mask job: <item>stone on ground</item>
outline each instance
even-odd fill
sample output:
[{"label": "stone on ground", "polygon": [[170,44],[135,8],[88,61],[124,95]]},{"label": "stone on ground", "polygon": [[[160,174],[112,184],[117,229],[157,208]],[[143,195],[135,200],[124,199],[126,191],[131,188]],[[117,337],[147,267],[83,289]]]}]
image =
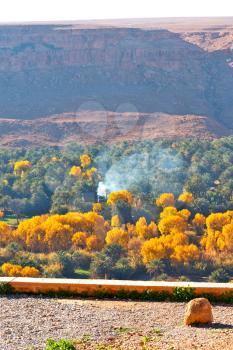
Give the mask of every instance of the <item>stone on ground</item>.
[{"label": "stone on ground", "polygon": [[184,324],[186,325],[190,325],[199,323],[204,324],[208,323],[212,323],[213,321],[212,307],[209,301],[205,298],[195,298],[188,303],[186,307],[184,320]]}]

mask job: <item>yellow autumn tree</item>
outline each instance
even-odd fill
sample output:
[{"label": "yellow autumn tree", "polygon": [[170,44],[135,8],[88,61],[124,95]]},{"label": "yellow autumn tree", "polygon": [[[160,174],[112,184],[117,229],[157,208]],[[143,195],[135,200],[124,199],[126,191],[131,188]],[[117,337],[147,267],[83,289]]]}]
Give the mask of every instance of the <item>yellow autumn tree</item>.
[{"label": "yellow autumn tree", "polygon": [[196,213],[192,221],[193,226],[196,228],[204,228],[206,221],[206,219],[204,215],[200,213]]},{"label": "yellow autumn tree", "polygon": [[228,254],[232,254],[233,252],[233,222],[232,222],[228,224],[227,224],[222,227],[222,230],[215,230],[211,228],[208,228],[207,231],[201,240],[201,244],[205,249],[205,250],[208,255],[213,255],[213,256],[220,253]]},{"label": "yellow autumn tree", "polygon": [[80,167],[78,166],[72,166],[72,168],[70,170],[69,174],[70,176],[79,177],[82,175],[82,171]]},{"label": "yellow autumn tree", "polygon": [[107,245],[116,244],[120,245],[124,247],[126,247],[129,239],[127,232],[120,228],[113,228],[112,230],[108,231],[106,237],[105,242],[106,240]]},{"label": "yellow autumn tree", "polygon": [[5,276],[12,277],[18,277],[22,276],[21,274],[22,270],[22,266],[14,264],[8,263],[4,263],[1,267],[2,271]]},{"label": "yellow autumn tree", "polygon": [[90,180],[93,178],[94,174],[98,173],[97,172],[97,169],[94,167],[90,167],[92,168],[88,169],[82,174],[83,176],[84,177]]},{"label": "yellow autumn tree", "polygon": [[112,206],[113,205],[117,202],[120,201],[124,202],[128,204],[132,204],[133,200],[133,198],[132,193],[127,190],[119,190],[121,191],[112,192],[109,196],[107,202],[107,204]]},{"label": "yellow autumn tree", "polygon": [[189,204],[193,201],[193,196],[191,192],[183,192],[178,198],[179,201]]},{"label": "yellow autumn tree", "polygon": [[14,277],[40,277],[40,271],[34,267],[27,266],[25,267],[20,266],[22,265],[17,265],[8,263],[4,263],[1,268],[3,273],[5,276]]},{"label": "yellow autumn tree", "polygon": [[169,207],[164,207],[161,213],[160,214],[160,218],[162,219],[168,217],[172,215],[176,215],[178,212],[178,210],[173,206],[167,206]]},{"label": "yellow autumn tree", "polygon": [[160,237],[156,237],[149,240],[144,243],[141,250],[141,254],[143,258],[144,263],[147,264],[154,260],[158,260],[168,258],[172,260],[177,263],[186,263],[192,260],[197,260],[199,256],[199,252],[198,247],[193,244],[189,244],[187,235],[182,232],[176,232],[166,235],[161,235]]},{"label": "yellow autumn tree", "polygon": [[128,244],[127,249],[129,258],[132,266],[137,267],[135,266],[141,265],[142,261],[141,260],[141,251],[143,243],[143,241],[138,237],[132,237],[128,242]]},{"label": "yellow autumn tree", "polygon": [[30,161],[28,160],[22,160],[15,162],[14,167],[14,173],[20,175],[30,168],[32,167],[32,165]]},{"label": "yellow autumn tree", "polygon": [[224,251],[228,253],[233,253],[233,222],[231,222],[231,223],[224,226],[222,232],[221,239],[222,240],[218,242],[218,246],[221,251]]},{"label": "yellow autumn tree", "polygon": [[93,203],[92,209],[93,207],[93,212],[100,213],[102,211],[103,207],[101,203]]},{"label": "yellow autumn tree", "polygon": [[200,213],[196,213],[192,221],[192,223],[193,227],[197,234],[203,234],[205,228],[206,220],[205,216],[204,215]]},{"label": "yellow autumn tree", "polygon": [[161,240],[160,238],[154,237],[156,238],[152,238],[149,240],[145,241],[142,247],[141,252],[141,253],[143,260],[144,263],[147,264],[154,260],[158,260],[166,258],[168,255],[168,249]]},{"label": "yellow autumn tree", "polygon": [[221,234],[221,231],[213,230],[209,229],[204,235],[201,239],[200,242],[201,246],[205,249],[205,251],[208,255],[212,255],[217,253],[218,249],[217,242]]},{"label": "yellow autumn tree", "polygon": [[165,207],[169,207],[167,206],[171,207],[171,206],[173,207],[175,203],[175,199],[174,194],[170,193],[163,193],[156,199],[155,203],[159,208],[160,206],[164,208]]},{"label": "yellow autumn tree", "polygon": [[84,232],[76,232],[72,237],[72,242],[74,247],[78,249],[79,248],[85,248],[86,246],[87,234]]},{"label": "yellow autumn tree", "polygon": [[45,231],[44,241],[49,251],[55,251],[68,250],[71,246],[73,231],[69,224],[62,224],[57,221],[52,217],[51,216],[43,225],[43,227]]},{"label": "yellow autumn tree", "polygon": [[29,219],[25,220],[21,222],[20,223],[14,233],[15,237],[15,239],[24,249],[34,251],[43,251],[45,250],[45,246],[44,241],[45,231],[42,225],[46,220],[48,218],[45,216],[36,216]]},{"label": "yellow autumn tree", "polygon": [[[207,229],[204,235],[200,241],[201,244],[207,254],[212,256],[217,254],[225,249],[225,238],[223,234],[223,230],[226,225],[227,226],[230,227],[229,224],[231,224],[232,218],[232,211],[228,211],[224,213],[211,213],[206,219],[206,225]],[[227,230],[227,229],[224,230],[225,234]]]},{"label": "yellow autumn tree", "polygon": [[23,268],[22,267],[21,273],[22,277],[40,277],[41,275],[40,271],[34,267],[27,266]]},{"label": "yellow autumn tree", "polygon": [[224,225],[225,225],[231,222],[231,215],[227,212],[223,213],[213,213],[208,216],[206,220],[207,231],[208,230],[221,231]]},{"label": "yellow autumn tree", "polygon": [[80,156],[80,161],[82,168],[86,168],[91,162],[91,158],[88,154],[84,154]]},{"label": "yellow autumn tree", "polygon": [[196,245],[192,244],[188,244],[184,245],[179,245],[174,247],[174,251],[172,255],[171,256],[171,260],[172,258],[175,262],[182,263],[189,263],[193,261],[198,261],[200,257],[200,253],[198,248]]},{"label": "yellow autumn tree", "polygon": [[181,217],[182,217],[187,221],[188,221],[191,214],[191,212],[187,209],[183,209],[178,212]]},{"label": "yellow autumn tree", "polygon": [[140,217],[136,223],[135,227],[137,236],[144,240],[151,238],[156,236],[157,232],[157,225],[153,221],[148,225],[145,217]]},{"label": "yellow autumn tree", "polygon": [[89,212],[84,214],[83,215],[88,222],[89,223],[88,228],[88,232],[97,236],[101,241],[104,241],[106,234],[108,225],[107,227],[105,220],[103,216],[97,213],[93,212]]},{"label": "yellow autumn tree", "polygon": [[6,223],[4,222],[0,222],[0,246],[4,247],[10,243],[14,241],[13,231],[11,227]]},{"label": "yellow autumn tree", "polygon": [[120,227],[121,225],[120,219],[118,215],[114,215],[113,217],[112,215],[111,222],[111,226],[114,227]]},{"label": "yellow autumn tree", "polygon": [[87,236],[86,245],[88,251],[93,252],[100,251],[103,247],[104,244],[103,243],[97,236],[97,235],[92,234],[94,235],[92,235],[88,237]]},{"label": "yellow autumn tree", "polygon": [[187,228],[187,221],[182,216],[178,215],[171,215],[160,220],[158,227],[161,234],[169,234],[175,231],[177,231],[184,232]]}]

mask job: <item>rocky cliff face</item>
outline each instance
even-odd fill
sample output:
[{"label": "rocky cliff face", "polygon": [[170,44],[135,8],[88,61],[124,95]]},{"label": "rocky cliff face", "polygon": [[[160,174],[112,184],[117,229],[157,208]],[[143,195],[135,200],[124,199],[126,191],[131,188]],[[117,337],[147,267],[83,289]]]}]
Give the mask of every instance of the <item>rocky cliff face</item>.
[{"label": "rocky cliff face", "polygon": [[233,29],[228,23],[216,28],[205,23],[206,28],[189,28],[167,23],[157,24],[152,21],[149,26],[144,23],[136,24],[131,28],[129,24],[101,25],[86,24],[82,25],[42,25],[4,26],[0,27],[0,118],[33,119],[59,114],[63,117],[68,112],[74,113],[89,110],[104,110],[113,112],[156,113],[175,115],[193,115],[207,117],[229,130],[233,127]]}]

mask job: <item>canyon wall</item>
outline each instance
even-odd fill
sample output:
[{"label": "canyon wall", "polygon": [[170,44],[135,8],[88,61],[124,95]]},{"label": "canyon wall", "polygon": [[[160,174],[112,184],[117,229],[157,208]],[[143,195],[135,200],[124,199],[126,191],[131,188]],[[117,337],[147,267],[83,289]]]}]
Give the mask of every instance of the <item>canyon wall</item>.
[{"label": "canyon wall", "polygon": [[188,115],[203,116],[230,133],[233,126],[233,27],[228,23],[217,27],[206,23],[201,26],[182,26],[166,23],[155,23],[151,20],[148,26],[145,22],[126,24],[117,23],[109,24],[87,24],[8,25],[0,27],[0,119],[34,119],[59,115],[63,120],[68,112],[78,117],[84,111],[90,110],[95,111],[101,110],[120,113],[158,113],[166,115],[183,116]]}]

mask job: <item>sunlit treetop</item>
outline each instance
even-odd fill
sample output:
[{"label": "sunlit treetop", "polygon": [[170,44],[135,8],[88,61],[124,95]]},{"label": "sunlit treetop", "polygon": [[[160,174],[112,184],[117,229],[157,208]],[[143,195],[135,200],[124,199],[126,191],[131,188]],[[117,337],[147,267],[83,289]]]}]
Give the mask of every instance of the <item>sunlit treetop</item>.
[{"label": "sunlit treetop", "polygon": [[80,167],[78,166],[73,166],[70,170],[69,175],[72,176],[78,177],[81,176],[82,172]]},{"label": "sunlit treetop", "polygon": [[18,174],[22,174],[24,172],[28,169],[32,167],[32,165],[30,161],[28,160],[23,160],[15,162],[14,167],[14,173]]},{"label": "sunlit treetop", "polygon": [[128,204],[132,204],[133,200],[133,198],[132,193],[127,190],[119,190],[121,191],[112,192],[109,196],[107,202],[108,205],[113,205],[120,201]]},{"label": "sunlit treetop", "polygon": [[91,162],[91,158],[88,154],[84,154],[80,156],[80,161],[82,168],[84,168],[88,166]]},{"label": "sunlit treetop", "polygon": [[91,168],[86,170],[86,171],[82,173],[82,176],[88,179],[90,179],[94,176],[93,175],[97,173],[97,169],[95,167],[91,167]]},{"label": "sunlit treetop", "polygon": [[114,228],[107,232],[106,238],[105,240],[107,245],[116,244],[120,245],[124,247],[128,245],[127,244],[129,239],[129,237],[126,231],[125,231],[121,228]]},{"label": "sunlit treetop", "polygon": [[101,203],[93,203],[93,207],[91,208],[93,208],[93,212],[100,213],[102,211],[103,207]]},{"label": "sunlit treetop", "polygon": [[163,211],[160,214],[160,218],[162,219],[169,216],[174,215],[176,215],[178,211],[177,210],[175,207],[171,206],[166,206],[168,207],[164,207]]},{"label": "sunlit treetop", "polygon": [[114,215],[113,217],[112,215],[111,222],[111,226],[114,227],[120,227],[121,226],[121,222],[119,216],[118,215]]},{"label": "sunlit treetop", "polygon": [[175,202],[175,198],[173,193],[163,193],[156,199],[155,203],[158,207],[162,206],[163,207],[169,207],[167,206],[171,207],[174,206]]},{"label": "sunlit treetop", "polygon": [[3,272],[5,276],[24,277],[40,277],[40,271],[34,267],[26,266],[24,267],[20,265],[17,265],[9,263],[4,263],[1,268],[2,268],[2,272]]},{"label": "sunlit treetop", "polygon": [[56,156],[52,156],[54,157],[51,157],[51,161],[54,162],[54,163],[58,161],[58,158]]},{"label": "sunlit treetop", "polygon": [[192,224],[196,227],[204,227],[205,223],[206,223],[206,219],[204,215],[200,213],[196,213],[192,221]]},{"label": "sunlit treetop", "polygon": [[193,197],[192,193],[188,192],[183,192],[178,198],[179,201],[189,204],[190,203],[193,201]]}]

